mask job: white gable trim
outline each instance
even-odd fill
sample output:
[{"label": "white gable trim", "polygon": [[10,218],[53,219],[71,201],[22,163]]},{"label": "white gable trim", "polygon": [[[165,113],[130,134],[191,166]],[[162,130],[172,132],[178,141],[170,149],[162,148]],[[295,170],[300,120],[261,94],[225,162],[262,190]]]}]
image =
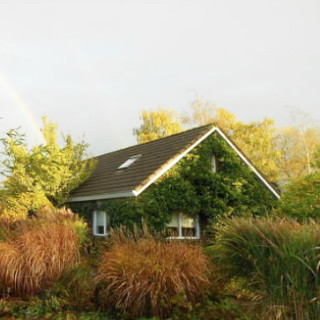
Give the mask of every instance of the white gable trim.
[{"label": "white gable trim", "polygon": [[171,161],[162,169],[150,180],[141,188],[137,191],[133,189],[133,193],[137,196],[153,183],[166,172],[171,168],[188,153],[193,149],[199,144],[216,130],[215,126],[214,128],[212,128],[205,134],[192,145],[183,152],[177,156]]},{"label": "white gable trim", "polygon": [[215,129],[220,135],[236,152],[239,156],[250,168],[258,177],[267,187],[273,194],[277,199],[280,199],[280,196],[269,183],[259,172],[250,162],[242,153],[229,139],[220,129],[216,127]]},{"label": "white gable trim", "polygon": [[280,196],[268,182],[250,162],[242,153],[229,139],[218,127],[214,127],[205,134],[192,145],[182,153],[176,157],[171,161],[143,186],[138,190],[132,190],[132,192],[136,197],[140,194],[160,177],[171,168],[188,153],[214,132],[217,131],[219,134],[228,144],[259,178],[266,186],[278,200]]}]

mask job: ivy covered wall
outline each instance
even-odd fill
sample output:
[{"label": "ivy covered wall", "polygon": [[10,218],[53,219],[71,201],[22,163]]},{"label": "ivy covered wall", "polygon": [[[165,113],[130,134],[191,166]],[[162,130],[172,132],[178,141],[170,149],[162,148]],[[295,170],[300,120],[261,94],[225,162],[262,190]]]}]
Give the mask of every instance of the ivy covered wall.
[{"label": "ivy covered wall", "polygon": [[[182,212],[191,216],[199,214],[202,227],[216,223],[221,217],[239,215],[262,215],[268,212],[277,205],[277,201],[268,189],[241,159],[236,153],[218,134],[214,133],[200,144],[175,165],[175,166],[137,197],[118,199],[111,199],[97,202],[81,202],[68,204],[74,211],[80,213],[91,221],[92,212],[96,209],[105,210],[110,216],[111,227],[122,225],[133,226],[144,221],[153,228],[157,230],[163,229],[170,220],[172,213]],[[211,168],[211,160],[214,153],[218,162],[218,172],[214,173]]]}]

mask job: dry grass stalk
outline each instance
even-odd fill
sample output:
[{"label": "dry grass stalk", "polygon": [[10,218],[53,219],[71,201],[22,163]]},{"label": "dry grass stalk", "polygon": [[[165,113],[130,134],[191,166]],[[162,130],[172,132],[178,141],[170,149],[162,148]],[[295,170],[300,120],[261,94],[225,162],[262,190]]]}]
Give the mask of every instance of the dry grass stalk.
[{"label": "dry grass stalk", "polygon": [[4,289],[10,288],[12,292],[19,295],[26,294],[33,294],[45,288],[59,279],[63,271],[77,262],[79,257],[79,240],[77,235],[73,228],[67,225],[66,218],[56,218],[56,221],[43,218],[42,213],[41,217],[30,219],[30,221],[22,222],[16,226],[15,235],[5,242],[0,242],[0,281]]},{"label": "dry grass stalk", "polygon": [[122,311],[128,312],[134,317],[145,315],[154,315],[163,318],[168,316],[174,304],[174,299],[183,293],[185,302],[194,303],[203,297],[209,284],[207,276],[209,272],[208,263],[200,247],[176,242],[161,242],[149,237],[137,239],[117,235],[113,237],[113,246],[103,254],[95,281],[105,286],[101,293],[105,304],[111,304]]}]

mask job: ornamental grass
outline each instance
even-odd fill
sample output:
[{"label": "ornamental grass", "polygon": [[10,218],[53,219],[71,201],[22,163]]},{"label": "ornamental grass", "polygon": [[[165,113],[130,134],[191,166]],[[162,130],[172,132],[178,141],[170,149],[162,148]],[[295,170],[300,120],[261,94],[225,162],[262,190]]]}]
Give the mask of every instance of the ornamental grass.
[{"label": "ornamental grass", "polygon": [[178,305],[183,306],[192,305],[204,298],[209,285],[208,276],[209,272],[208,261],[199,246],[173,241],[161,241],[149,236],[128,235],[123,229],[111,234],[112,245],[102,255],[95,279],[96,283],[101,286],[100,297],[102,305],[110,307],[129,313],[132,318],[143,316],[156,316],[162,318],[170,316],[172,309]]},{"label": "ornamental grass", "polygon": [[37,213],[36,217],[17,223],[13,226],[10,234],[5,241],[0,241],[0,283],[3,290],[8,290],[14,294],[18,295],[33,294],[45,289],[58,280],[65,270],[75,265],[79,258],[79,253],[81,241],[73,224],[78,221],[74,214],[64,209],[53,211],[46,209],[41,212]]},{"label": "ornamental grass", "polygon": [[309,223],[301,224],[289,218],[269,218],[251,219],[237,218],[226,222],[225,226],[220,228],[217,243],[211,250],[216,265],[220,267],[220,271],[225,278],[238,277],[245,279],[253,296],[251,303],[256,319],[316,320],[320,318],[320,228],[319,224]]}]

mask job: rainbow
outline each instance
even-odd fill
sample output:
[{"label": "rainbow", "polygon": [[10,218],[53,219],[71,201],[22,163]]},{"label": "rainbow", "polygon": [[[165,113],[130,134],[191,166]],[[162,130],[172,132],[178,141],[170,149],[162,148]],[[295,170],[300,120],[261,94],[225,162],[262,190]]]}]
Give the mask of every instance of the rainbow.
[{"label": "rainbow", "polygon": [[10,83],[8,79],[3,72],[0,71],[0,83],[3,88],[7,91],[21,111],[24,115],[28,122],[31,126],[33,130],[36,135],[40,140],[40,143],[45,143],[44,138],[40,128],[35,117],[25,102],[18,93],[14,86]]}]

